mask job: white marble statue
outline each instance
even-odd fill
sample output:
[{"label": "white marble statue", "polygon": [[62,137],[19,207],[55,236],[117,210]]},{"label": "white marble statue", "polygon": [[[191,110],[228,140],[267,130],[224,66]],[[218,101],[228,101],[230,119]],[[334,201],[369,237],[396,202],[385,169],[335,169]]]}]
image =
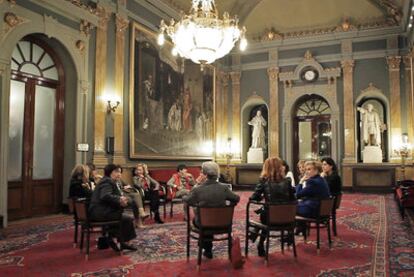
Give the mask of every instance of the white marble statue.
[{"label": "white marble statue", "polygon": [[252,137],[252,143],[251,148],[265,148],[265,132],[264,128],[267,124],[266,120],[263,117],[260,110],[258,110],[256,114],[248,123],[248,124],[253,126]]},{"label": "white marble statue", "polygon": [[381,146],[381,133],[382,123],[378,114],[374,109],[373,104],[367,104],[366,107],[367,108],[357,107],[357,111],[361,112],[361,123],[362,121],[361,131],[365,145],[370,146]]}]

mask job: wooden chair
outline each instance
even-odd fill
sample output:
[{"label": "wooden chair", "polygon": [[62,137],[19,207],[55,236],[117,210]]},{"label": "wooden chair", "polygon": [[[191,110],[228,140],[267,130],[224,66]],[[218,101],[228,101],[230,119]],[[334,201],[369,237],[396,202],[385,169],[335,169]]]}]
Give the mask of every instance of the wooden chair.
[{"label": "wooden chair", "polygon": [[308,229],[304,232],[304,236],[305,242],[310,229],[310,226],[313,222],[316,226],[317,234],[317,252],[319,255],[320,249],[320,228],[327,228],[327,231],[329,243],[329,248],[331,248],[331,242],[330,221],[332,212],[334,205],[334,200],[331,196],[330,198],[320,200],[320,205],[319,209],[318,214],[315,218],[309,218],[300,216],[296,216],[296,221],[305,223]]},{"label": "wooden chair", "polygon": [[[197,269],[200,270],[202,251],[202,240],[206,241],[205,236],[212,236],[208,241],[223,241],[227,240],[228,244],[228,253],[229,259],[231,259],[232,237],[232,223],[235,205],[231,205],[223,207],[204,207],[190,206],[195,208],[196,218],[198,218],[198,227],[190,218],[190,207],[188,204],[186,209],[187,217],[187,260],[189,260],[190,252],[190,237],[198,241],[198,250]],[[225,235],[218,238],[214,238],[214,235]]]},{"label": "wooden chair", "polygon": [[[88,212],[88,207],[87,202],[83,199],[78,199],[75,203],[75,209],[79,222],[81,226],[81,232],[80,251],[82,252],[83,247],[84,235],[86,232],[86,252],[85,259],[87,262],[89,258],[90,238],[90,233],[92,233],[94,227],[100,227],[104,234],[106,229],[111,227],[120,228],[121,220],[107,221],[94,221],[90,220]],[[122,248],[120,253],[122,256]]]},{"label": "wooden chair", "polygon": [[69,197],[67,198],[68,202],[68,207],[70,214],[74,215],[73,216],[74,228],[74,235],[73,248],[76,248],[77,245],[78,231],[79,222],[77,216],[75,208],[75,203],[77,199],[76,197]]},{"label": "wooden chair", "polygon": [[339,194],[335,196],[334,197],[334,201],[332,213],[331,217],[332,219],[332,228],[334,236],[337,236],[336,216],[336,210],[339,209],[341,202],[342,197],[342,193]]},{"label": "wooden chair", "polygon": [[[167,190],[165,186],[165,185],[160,183],[159,197],[160,205],[161,206],[163,207],[163,214],[164,220],[166,217],[166,212],[167,194]],[[146,206],[150,207],[150,200],[143,200],[144,202],[144,207]],[[152,219],[152,212],[149,208],[150,216]]]},{"label": "wooden chair", "polygon": [[[246,228],[245,251],[246,258],[248,255],[248,247],[249,235],[252,233],[256,233],[259,229],[267,234],[266,240],[265,261],[268,265],[269,247],[269,242],[271,237],[280,237],[282,254],[284,251],[284,244],[290,242],[284,239],[288,238],[292,244],[294,257],[297,257],[294,233],[295,227],[295,219],[297,202],[287,202],[269,203],[250,200],[247,205],[246,212]],[[251,204],[259,205],[263,206],[266,211],[267,209],[267,224],[256,221],[250,219],[250,208]],[[270,233],[275,231],[279,231],[279,235],[273,235]],[[287,233],[287,238],[285,235],[285,230]]]}]

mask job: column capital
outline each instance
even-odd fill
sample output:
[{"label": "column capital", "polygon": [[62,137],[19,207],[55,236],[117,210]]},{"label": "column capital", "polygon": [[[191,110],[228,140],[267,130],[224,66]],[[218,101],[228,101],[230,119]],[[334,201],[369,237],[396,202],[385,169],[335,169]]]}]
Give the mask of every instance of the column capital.
[{"label": "column capital", "polygon": [[352,59],[346,59],[340,62],[341,64],[341,66],[345,72],[345,70],[348,71],[352,71],[355,64],[355,61]]},{"label": "column capital", "polygon": [[129,20],[123,17],[118,14],[116,14],[116,31],[117,35],[123,35],[129,24]]},{"label": "column capital", "polygon": [[231,72],[229,73],[231,78],[232,84],[240,84],[241,72],[239,71],[233,71],[235,72]]},{"label": "column capital", "polygon": [[96,10],[97,14],[99,18],[98,23],[98,28],[105,30],[107,29],[107,24],[109,20],[110,16],[110,12],[109,12],[102,6],[98,6]]},{"label": "column capital", "polygon": [[267,70],[268,75],[269,79],[269,80],[274,81],[276,81],[278,79],[279,69],[278,67],[269,67]]},{"label": "column capital", "polygon": [[386,56],[389,71],[399,71],[399,69],[401,61],[401,56],[388,56],[387,58]]},{"label": "column capital", "polygon": [[229,74],[225,72],[221,71],[219,72],[218,72],[216,77],[219,82],[224,86],[228,86]]},{"label": "column capital", "polygon": [[406,55],[402,57],[405,70],[411,70],[411,62],[412,56],[413,55],[410,54]]}]

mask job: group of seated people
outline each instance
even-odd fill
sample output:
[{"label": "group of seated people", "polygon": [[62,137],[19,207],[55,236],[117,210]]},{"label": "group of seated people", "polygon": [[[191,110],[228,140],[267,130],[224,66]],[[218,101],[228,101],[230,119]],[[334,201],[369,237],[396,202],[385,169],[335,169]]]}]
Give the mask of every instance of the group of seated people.
[{"label": "group of seated people", "polygon": [[[70,197],[84,197],[90,199],[89,212],[92,220],[120,220],[120,226],[110,234],[108,244],[116,251],[123,249],[136,250],[136,248],[126,242],[136,237],[135,227],[142,228],[142,221],[149,215],[144,212],[143,202],[149,199],[151,211],[157,223],[162,224],[159,212],[161,185],[150,176],[146,164],[139,163],[133,170],[133,185],[127,184],[121,180],[122,168],[118,165],[110,164],[104,167],[104,178],[97,175],[94,165],[78,165],[73,169],[70,185]],[[300,173],[298,185],[295,185],[295,179],[286,162],[277,157],[270,157],[264,162],[259,182],[250,198],[251,200],[260,201],[264,199],[271,202],[299,200],[297,206],[297,214],[306,217],[314,217],[318,214],[319,203],[318,199],[324,198],[341,193],[342,186],[335,162],[330,158],[325,158],[320,161],[300,161],[297,166]],[[224,206],[227,200],[236,204],[241,198],[230,190],[229,186],[219,182],[220,173],[218,164],[214,162],[206,162],[202,164],[201,173],[196,179],[188,173],[185,165],[179,165],[176,172],[167,183],[167,187],[171,189],[172,197],[182,197],[186,204],[199,206],[214,207]],[[204,256],[212,259],[212,243],[207,239],[203,244]],[[258,247],[259,256],[265,256],[264,243],[267,235],[261,232]],[[123,213],[125,207],[131,207],[135,218],[133,218]],[[259,212],[262,223],[266,222],[266,212],[264,209]],[[112,238],[118,238],[122,243],[118,246]],[[298,226],[297,234],[302,231],[304,226]],[[254,241],[259,234],[255,237],[249,237]],[[192,222],[197,225],[197,218]]]}]

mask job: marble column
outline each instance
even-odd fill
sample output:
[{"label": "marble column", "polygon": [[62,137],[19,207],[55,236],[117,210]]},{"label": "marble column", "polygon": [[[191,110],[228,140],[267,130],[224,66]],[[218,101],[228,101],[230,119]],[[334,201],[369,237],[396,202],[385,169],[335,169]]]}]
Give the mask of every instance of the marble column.
[{"label": "marble column", "polygon": [[106,107],[106,103],[103,98],[106,85],[107,50],[107,26],[110,14],[106,11],[104,7],[98,6],[97,11],[98,11],[99,21],[96,31],[95,73],[95,105],[94,128],[94,149],[93,162],[97,165],[105,165],[108,161],[105,152],[105,127]]},{"label": "marble column", "polygon": [[[388,56],[387,59],[389,73],[390,93],[390,118],[391,122],[389,127],[391,136],[391,145],[394,145],[394,142],[401,140],[401,110],[400,87],[400,68],[401,56]],[[390,149],[391,157],[395,157],[394,149]]]},{"label": "marble column", "polygon": [[406,125],[407,123],[406,130],[407,130],[409,143],[413,144],[414,142],[414,136],[413,113],[413,109],[414,105],[413,100],[413,74],[412,69],[413,63],[412,65],[413,59],[413,54],[411,51],[411,53],[403,57],[404,66],[405,72],[404,77],[405,81],[405,85],[406,113],[406,119],[407,117]]},{"label": "marble column", "polygon": [[114,113],[114,138],[115,142],[114,149],[114,164],[125,164],[126,162],[125,154],[124,149],[124,108],[123,110],[124,102],[123,104],[124,96],[124,83],[125,47],[125,31],[128,26],[129,21],[125,18],[116,14],[116,34],[115,57],[115,91],[116,95],[121,101],[121,103],[118,107]]},{"label": "marble column", "polygon": [[353,76],[354,60],[350,59],[346,59],[341,61],[341,66],[343,70],[343,82],[344,108],[344,139],[345,143],[344,156],[344,162],[356,162],[355,153],[355,125],[354,121],[355,117],[355,112],[353,92]]},{"label": "marble column", "polygon": [[241,74],[240,70],[235,72],[230,72],[230,74],[232,85],[232,139],[232,143],[235,151],[233,160],[236,162],[241,162],[241,144],[240,121],[240,116],[241,118],[240,109],[240,84]]},{"label": "marble column", "polygon": [[269,151],[269,157],[275,156],[279,156],[279,106],[278,108],[279,102],[278,100],[279,98],[278,81],[279,67],[271,67],[267,69],[269,81],[269,90],[270,88],[269,95],[270,95],[269,100],[269,106],[268,127],[269,133],[268,131],[269,139],[268,137]]}]

